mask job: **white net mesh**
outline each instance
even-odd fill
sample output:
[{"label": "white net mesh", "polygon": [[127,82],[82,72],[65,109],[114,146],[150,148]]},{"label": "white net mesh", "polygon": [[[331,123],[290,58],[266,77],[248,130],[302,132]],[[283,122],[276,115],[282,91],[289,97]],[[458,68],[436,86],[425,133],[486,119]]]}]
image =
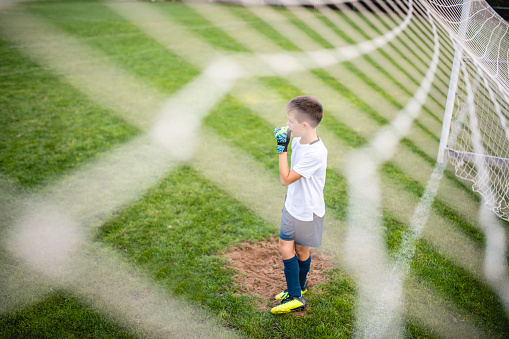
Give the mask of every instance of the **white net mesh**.
[{"label": "white net mesh", "polygon": [[[483,195],[487,207],[491,209],[499,216],[505,219],[509,218],[508,194],[509,176],[509,147],[506,118],[509,107],[502,92],[497,90],[496,83],[484,75],[480,68],[473,63],[463,61],[463,75],[459,81],[456,102],[456,106],[449,153],[452,163],[456,169],[456,173],[459,177],[473,182],[473,190]],[[479,167],[483,167],[486,173],[482,176]]]},{"label": "white net mesh", "polygon": [[[507,205],[509,152],[507,117],[508,112],[507,95],[509,89],[508,72],[508,53],[509,41],[507,37],[509,26],[485,1],[428,1],[429,5],[455,42],[460,64],[460,71],[451,77],[457,77],[457,90],[454,94],[454,103],[452,131],[448,140],[449,155],[459,177],[473,182],[473,190],[481,194],[485,201],[485,205],[496,213],[499,217],[509,220],[509,210]],[[481,166],[486,171],[481,175]]]},{"label": "white net mesh", "polygon": [[509,89],[508,72],[508,57],[509,41],[507,37],[509,26],[506,21],[495,12],[485,0],[473,0],[469,1],[459,0],[449,0],[447,1],[426,1],[430,8],[441,22],[450,32],[455,40],[465,49],[465,53],[474,60],[486,71],[487,75],[497,80],[501,87],[505,88],[506,94]]}]

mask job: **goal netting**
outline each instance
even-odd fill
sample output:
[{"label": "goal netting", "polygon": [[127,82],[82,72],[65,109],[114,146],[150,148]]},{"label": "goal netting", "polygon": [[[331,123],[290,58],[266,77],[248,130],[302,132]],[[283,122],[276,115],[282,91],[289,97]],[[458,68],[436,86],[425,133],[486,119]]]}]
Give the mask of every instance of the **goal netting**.
[{"label": "goal netting", "polygon": [[508,54],[509,42],[508,38],[509,26],[484,0],[451,0],[447,1],[426,1],[435,16],[449,32],[455,44],[456,53],[452,72],[447,105],[444,120],[444,131],[442,135],[439,163],[448,157],[455,169],[458,177],[473,182],[472,189],[482,195],[485,205],[501,218],[509,220],[508,190],[509,186],[509,131],[508,121],[509,107]]}]

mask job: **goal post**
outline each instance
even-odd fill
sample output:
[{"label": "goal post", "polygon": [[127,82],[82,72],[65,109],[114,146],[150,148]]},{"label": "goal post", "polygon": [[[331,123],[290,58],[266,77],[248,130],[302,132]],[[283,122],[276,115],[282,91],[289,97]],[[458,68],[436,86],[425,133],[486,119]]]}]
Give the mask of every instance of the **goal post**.
[{"label": "goal post", "polygon": [[[458,81],[463,53],[463,48],[460,42],[458,41],[455,47],[455,53],[451,73],[446,104],[445,109],[442,129],[439,147],[437,159],[437,162],[441,164],[445,164],[447,160],[447,155],[446,151],[448,144],[452,120],[453,112],[455,105],[456,92],[458,84]],[[465,1],[463,4],[461,13],[460,24],[458,32],[459,37],[465,36],[468,26],[468,22],[471,6],[471,1]]]}]

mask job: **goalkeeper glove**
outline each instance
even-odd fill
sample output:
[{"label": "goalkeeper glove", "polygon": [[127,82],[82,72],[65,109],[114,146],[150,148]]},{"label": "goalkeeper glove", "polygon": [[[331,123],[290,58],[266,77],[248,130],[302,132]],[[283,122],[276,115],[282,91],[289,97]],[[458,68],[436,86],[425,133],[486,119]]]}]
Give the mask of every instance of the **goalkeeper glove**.
[{"label": "goalkeeper glove", "polygon": [[277,153],[280,153],[287,152],[287,150],[291,135],[291,131],[288,126],[284,126],[286,127],[276,127],[274,131],[274,135],[276,139],[277,143]]}]

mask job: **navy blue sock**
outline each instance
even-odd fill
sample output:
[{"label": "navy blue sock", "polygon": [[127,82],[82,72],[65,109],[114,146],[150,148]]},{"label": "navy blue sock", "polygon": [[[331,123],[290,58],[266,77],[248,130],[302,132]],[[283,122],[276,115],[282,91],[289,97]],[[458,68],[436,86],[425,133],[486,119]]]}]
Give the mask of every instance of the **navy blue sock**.
[{"label": "navy blue sock", "polygon": [[292,296],[299,297],[301,296],[301,291],[299,279],[299,267],[297,255],[292,258],[285,260],[283,258],[284,268],[284,272],[287,284],[288,293]]},{"label": "navy blue sock", "polygon": [[303,261],[298,260],[299,270],[299,278],[301,289],[303,290],[306,284],[307,276],[308,273],[310,269],[311,257],[310,255],[309,258],[307,260]]}]

